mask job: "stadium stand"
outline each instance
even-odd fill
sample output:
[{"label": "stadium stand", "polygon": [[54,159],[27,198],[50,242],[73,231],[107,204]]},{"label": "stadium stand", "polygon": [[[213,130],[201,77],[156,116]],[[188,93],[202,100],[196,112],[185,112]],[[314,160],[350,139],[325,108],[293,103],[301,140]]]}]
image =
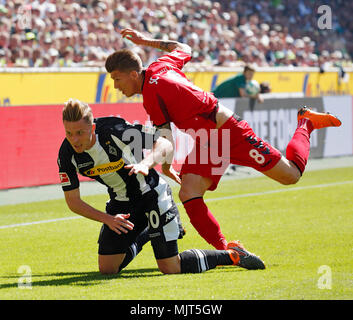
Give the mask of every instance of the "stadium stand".
[{"label": "stadium stand", "polygon": [[[313,66],[323,68],[334,66],[343,67],[352,66],[353,46],[353,27],[350,21],[350,15],[353,10],[353,2],[341,0],[322,1],[300,0],[295,2],[287,0],[255,1],[237,0],[221,0],[217,1],[203,0],[85,0],[78,1],[66,0],[57,1],[49,0],[37,0],[33,1],[21,0],[10,1],[0,0],[0,67],[62,67],[103,66],[105,59],[112,51],[132,45],[127,41],[122,39],[119,34],[118,29],[129,27],[152,34],[156,39],[165,37],[188,43],[194,50],[193,62],[205,67],[220,66],[230,67],[250,63],[260,66]],[[327,2],[332,12],[332,30],[320,29],[317,23],[319,16],[317,8]],[[146,65],[161,54],[157,50],[146,48],[136,48]]]}]

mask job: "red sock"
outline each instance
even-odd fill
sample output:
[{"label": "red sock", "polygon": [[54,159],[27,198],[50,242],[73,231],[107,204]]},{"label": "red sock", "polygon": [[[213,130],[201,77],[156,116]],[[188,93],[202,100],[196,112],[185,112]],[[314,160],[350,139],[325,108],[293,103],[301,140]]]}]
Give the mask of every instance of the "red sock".
[{"label": "red sock", "polygon": [[304,171],[306,166],[310,151],[310,135],[313,130],[313,126],[310,120],[306,119],[302,119],[298,121],[298,125],[296,130],[292,138],[287,147],[286,152],[286,158],[294,163],[298,168],[301,172],[301,175]]},{"label": "red sock", "polygon": [[188,200],[183,203],[185,209],[190,219],[191,223],[198,232],[207,242],[213,246],[218,250],[227,250],[227,242],[224,236],[221,231],[219,224],[206,205],[202,197],[201,197]]}]

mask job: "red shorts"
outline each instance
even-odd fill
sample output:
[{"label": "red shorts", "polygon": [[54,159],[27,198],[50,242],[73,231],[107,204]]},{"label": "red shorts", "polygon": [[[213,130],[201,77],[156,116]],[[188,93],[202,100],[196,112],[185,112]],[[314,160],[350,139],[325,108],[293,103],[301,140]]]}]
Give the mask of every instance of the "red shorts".
[{"label": "red shorts", "polygon": [[244,120],[239,121],[232,115],[220,129],[213,130],[209,136],[208,141],[197,141],[193,149],[186,158],[181,170],[180,175],[191,173],[210,178],[214,181],[208,190],[215,190],[224,172],[227,168],[229,164],[233,164],[251,167],[261,172],[269,170],[275,166],[281,158],[281,153],[267,142],[256,136],[249,124]]}]

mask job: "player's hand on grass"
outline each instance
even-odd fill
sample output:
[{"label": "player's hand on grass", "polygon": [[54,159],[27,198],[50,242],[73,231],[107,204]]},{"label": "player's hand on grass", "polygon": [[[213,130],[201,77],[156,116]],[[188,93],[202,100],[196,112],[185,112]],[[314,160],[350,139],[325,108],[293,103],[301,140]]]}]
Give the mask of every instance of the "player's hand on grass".
[{"label": "player's hand on grass", "polygon": [[124,168],[129,169],[131,169],[128,174],[130,177],[132,174],[136,174],[140,173],[145,176],[147,176],[149,172],[149,170],[148,166],[141,163],[137,163],[139,164],[129,164],[124,166]]},{"label": "player's hand on grass", "polygon": [[118,214],[114,216],[109,215],[107,221],[104,222],[106,223],[111,230],[116,232],[117,234],[128,233],[128,231],[133,230],[134,226],[134,224],[127,219],[130,217],[130,214]]}]

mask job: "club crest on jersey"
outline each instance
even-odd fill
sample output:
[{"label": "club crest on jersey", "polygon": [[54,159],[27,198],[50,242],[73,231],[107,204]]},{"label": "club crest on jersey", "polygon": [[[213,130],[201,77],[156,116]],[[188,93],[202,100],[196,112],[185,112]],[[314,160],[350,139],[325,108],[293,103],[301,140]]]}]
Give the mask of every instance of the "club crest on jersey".
[{"label": "club crest on jersey", "polygon": [[111,154],[117,156],[117,152],[116,148],[110,145],[109,146],[108,150],[109,154]]},{"label": "club crest on jersey", "polygon": [[158,84],[159,76],[153,75],[154,76],[150,77],[149,82],[149,84]]},{"label": "club crest on jersey", "polygon": [[96,176],[105,174],[115,172],[121,169],[124,165],[124,160],[121,158],[119,161],[113,162],[108,163],[100,165],[84,171],[84,174],[87,176]]}]

